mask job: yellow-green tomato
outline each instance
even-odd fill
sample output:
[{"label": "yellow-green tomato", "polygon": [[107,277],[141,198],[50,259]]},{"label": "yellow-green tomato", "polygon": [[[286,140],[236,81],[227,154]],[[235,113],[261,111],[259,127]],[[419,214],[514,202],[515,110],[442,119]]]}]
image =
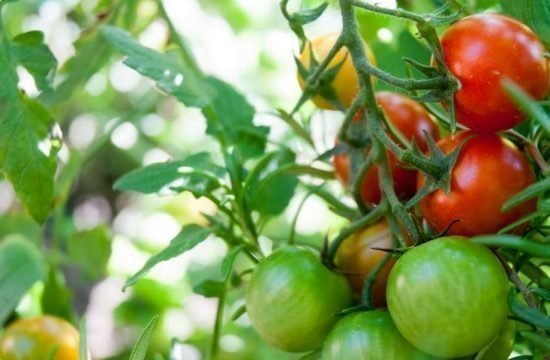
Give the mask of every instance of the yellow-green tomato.
[{"label": "yellow-green tomato", "polygon": [[308,249],[288,246],[274,251],[270,256],[260,263],[254,271],[247,289],[246,298],[246,307],[248,315],[254,328],[266,342],[280,349],[291,352],[301,352],[313,350],[320,348],[326,335],[337,319],[336,314],[352,304],[352,291],[344,277],[331,271],[322,264],[316,254]]},{"label": "yellow-green tomato", "polygon": [[387,311],[379,310],[353,313],[344,317],[338,321],[329,334],[323,346],[322,360],[342,360],[346,359],[355,360],[432,360],[436,358],[421,351],[408,343],[398,331]]},{"label": "yellow-green tomato", "polygon": [[509,285],[506,274],[497,258],[488,248],[469,242],[467,238],[457,237],[446,237],[425,243],[406,252],[397,262],[389,276],[387,288],[387,299],[389,311],[399,331],[414,346],[432,355],[447,358],[466,356],[480,351],[496,337],[504,325],[507,318],[508,309],[506,297]]},{"label": "yellow-green tomato", "polygon": [[[341,66],[331,84],[334,94],[342,104],[346,108],[350,106],[360,89],[359,80],[351,59],[349,52],[346,48],[341,48],[335,55],[329,63],[327,69],[333,68],[337,66]],[[306,44],[300,56],[300,61],[303,67],[311,71],[312,58],[311,53],[312,51],[315,55],[316,60],[320,63],[325,59],[334,45],[339,35],[338,33],[328,33],[316,37]],[[322,109],[334,110],[335,106],[327,99],[320,95],[315,95],[312,99],[316,106]],[[366,55],[371,63],[375,63],[375,59],[373,54],[368,45],[363,43]],[[302,89],[304,89],[306,82],[299,73],[298,75],[298,81]]]},{"label": "yellow-green tomato", "polygon": [[17,320],[8,326],[3,333],[0,339],[0,360],[43,360],[48,359],[51,354],[55,352],[54,360],[78,360],[79,334],[75,327],[65,320],[52,316],[45,316]]}]

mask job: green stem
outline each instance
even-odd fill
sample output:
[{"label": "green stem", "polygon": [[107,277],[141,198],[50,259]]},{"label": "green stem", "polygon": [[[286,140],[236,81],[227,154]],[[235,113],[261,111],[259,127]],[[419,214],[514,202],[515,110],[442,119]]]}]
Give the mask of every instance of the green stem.
[{"label": "green stem", "polygon": [[373,165],[374,161],[374,155],[371,151],[363,163],[362,163],[353,180],[352,187],[353,191],[352,191],[354,199],[358,206],[360,210],[363,214],[367,213],[370,209],[362,198],[361,194],[362,184],[364,178],[366,174],[370,169]]},{"label": "green stem", "polygon": [[368,275],[365,280],[362,292],[362,301],[365,306],[370,309],[374,308],[372,293],[373,286],[380,272],[384,267],[388,263],[392,256],[390,253],[387,253]]},{"label": "green stem", "polygon": [[418,90],[446,89],[449,85],[449,79],[445,76],[439,76],[427,79],[418,79],[398,78],[385,71],[380,69],[369,63],[363,63],[357,68],[361,71],[374,76],[392,85],[409,91]]},{"label": "green stem", "polygon": [[354,6],[378,13],[383,14],[389,15],[395,17],[409,20],[413,21],[417,23],[425,23],[426,19],[423,16],[400,8],[394,9],[380,7],[374,4],[367,3],[363,1],[359,0],[352,0],[351,2]]},{"label": "green stem", "polygon": [[219,298],[217,309],[215,324],[212,339],[210,355],[210,360],[214,360],[218,358],[219,344],[219,340],[221,333],[221,329],[223,321],[223,317],[225,302],[225,298],[226,292],[225,290]]}]

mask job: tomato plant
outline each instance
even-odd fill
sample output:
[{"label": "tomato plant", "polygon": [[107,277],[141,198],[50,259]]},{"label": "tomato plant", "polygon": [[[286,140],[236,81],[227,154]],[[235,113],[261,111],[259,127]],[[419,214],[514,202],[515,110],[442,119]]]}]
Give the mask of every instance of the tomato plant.
[{"label": "tomato plant", "polygon": [[79,335],[77,330],[68,322],[56,317],[50,316],[39,316],[41,317],[30,318],[17,320],[6,328],[0,339],[0,358],[4,360],[20,360],[49,358],[55,354],[51,359],[58,360],[79,360],[78,353]]},{"label": "tomato plant", "polygon": [[392,360],[414,360],[435,359],[435,358],[415,348],[404,339],[395,326],[388,312],[383,310],[375,310],[366,312],[352,313],[339,320],[329,334],[323,346],[323,360],[353,359]]},{"label": "tomato plant", "polygon": [[448,28],[441,39],[446,64],[460,83],[460,88],[455,94],[456,115],[459,122],[477,132],[492,132],[512,128],[526,117],[511,100],[502,87],[501,80],[508,77],[536,99],[543,99],[550,87],[550,73],[548,60],[544,55],[544,47],[535,33],[523,24],[509,17],[497,14],[479,14],[462,19]]},{"label": "tomato plant", "polygon": [[[443,152],[449,153],[466,141],[462,147],[457,161],[452,171],[450,189],[448,194],[443,190],[437,190],[424,198],[420,203],[420,208],[426,220],[438,232],[442,231],[448,227],[447,234],[470,236],[495,233],[504,227],[532,212],[536,206],[534,199],[527,201],[506,211],[501,210],[507,200],[524,189],[535,181],[535,176],[527,160],[520,150],[511,142],[497,135],[475,135],[469,132],[462,132],[445,138],[438,143]],[[419,187],[423,186],[423,177],[419,176]]]},{"label": "tomato plant", "polygon": [[[429,114],[420,104],[405,96],[395,93],[384,91],[377,93],[376,98],[390,123],[409,141],[414,141],[423,151],[427,150],[426,135],[438,140],[439,136],[439,129]],[[416,193],[416,171],[407,168],[407,164],[399,162],[390,151],[388,158],[396,194],[403,199],[411,198]],[[381,192],[378,177],[378,168],[374,166],[366,172],[361,183],[361,196],[366,203],[379,203],[381,198]],[[333,159],[336,177],[347,187],[349,181],[350,164],[347,154],[336,154]],[[361,113],[355,116],[356,122]]]},{"label": "tomato plant", "polygon": [[337,318],[335,315],[351,305],[351,290],[343,276],[333,273],[322,264],[312,251],[293,247],[286,247],[276,251],[256,268],[249,283],[246,296],[247,312],[254,327],[265,341],[283,350],[295,352],[300,352],[317,349],[322,343],[326,335]]},{"label": "tomato plant", "polygon": [[509,287],[506,275],[497,258],[486,248],[469,242],[467,238],[449,237],[434,240],[410,250],[401,257],[390,274],[387,291],[388,309],[399,331],[411,344],[432,355],[449,358],[470,355],[479,351],[498,335],[505,323],[508,311],[506,296]]},{"label": "tomato plant", "polygon": [[[338,249],[335,259],[335,266],[346,275],[357,297],[361,297],[366,278],[384,258],[384,252],[373,248],[392,249],[392,239],[390,230],[388,226],[384,221],[354,234],[342,242]],[[384,307],[386,304],[386,282],[395,261],[390,260],[381,270],[377,277],[372,289],[373,304],[377,307]]]},{"label": "tomato plant", "polygon": [[[331,100],[338,101],[345,107],[349,107],[359,91],[359,81],[348,52],[345,48],[339,50],[329,62],[327,66],[337,71],[324,85],[323,91],[319,94],[314,96],[312,99],[319,108],[331,110],[337,109]],[[300,56],[300,60],[301,64],[306,71],[315,71],[315,64],[323,61],[338,39],[338,33],[331,33],[318,36],[306,44]],[[368,45],[364,44],[364,50],[367,57],[373,62],[375,61],[374,56]],[[298,81],[303,90],[306,84],[303,74],[298,73]],[[323,92],[328,92],[327,97]]]}]

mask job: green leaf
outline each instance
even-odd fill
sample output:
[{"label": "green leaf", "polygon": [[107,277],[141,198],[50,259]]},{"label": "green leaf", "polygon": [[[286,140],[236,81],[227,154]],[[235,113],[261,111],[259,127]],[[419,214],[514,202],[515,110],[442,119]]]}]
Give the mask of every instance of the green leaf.
[{"label": "green leaf", "polygon": [[528,307],[522,304],[518,299],[514,289],[510,289],[508,296],[508,302],[511,312],[516,316],[524,321],[542,329],[546,330],[550,330],[550,317],[537,310],[533,308]]},{"label": "green leaf", "polygon": [[42,280],[45,276],[45,272],[43,260],[39,251],[28,241],[23,238],[14,236],[7,238],[0,243],[0,324],[3,324],[10,314],[15,308],[24,294],[32,287],[35,282]]},{"label": "green leaf", "polygon": [[213,279],[207,279],[192,287],[194,292],[198,294],[209,298],[216,297],[221,297],[225,291],[225,283],[221,281],[211,280]]},{"label": "green leaf", "polygon": [[154,330],[160,316],[157,315],[151,319],[140,336],[132,351],[129,360],[143,360],[146,358],[147,352],[152,336]]},{"label": "green leaf", "polygon": [[299,136],[304,140],[313,148],[316,148],[310,134],[293,116],[282,109],[278,109],[277,111],[281,119],[291,127],[295,134]]},{"label": "green leaf", "polygon": [[253,169],[251,173],[257,174],[258,179],[247,180],[249,186],[243,190],[250,197],[250,206],[264,216],[271,216],[280,214],[288,205],[294,194],[298,182],[297,175],[285,171],[285,166],[294,166],[295,154],[290,151],[283,148],[279,151],[267,162],[258,162],[258,168]]},{"label": "green leaf", "polygon": [[255,111],[242,94],[238,92],[230,85],[218,79],[210,77],[207,81],[211,88],[214,89],[216,94],[208,107],[203,108],[203,112],[207,120],[207,134],[223,139],[225,147],[234,146],[238,149],[239,155],[244,159],[254,157],[264,153],[269,128],[264,126],[256,126],[253,122]]},{"label": "green leaf", "polygon": [[133,191],[147,194],[164,192],[172,187],[183,186],[191,190],[195,189],[197,193],[211,192],[220,186],[220,179],[224,176],[225,169],[213,164],[209,154],[202,152],[190,156],[183,160],[154,164],[141,168],[135,170],[125,175],[114,183],[114,188],[118,190]]},{"label": "green leaf", "polygon": [[52,92],[52,84],[57,67],[57,60],[44,42],[44,36],[42,32],[38,31],[31,31],[19,35],[13,39],[12,51],[11,52],[14,57],[16,62],[25,67],[34,78],[37,88],[44,93],[48,93]]},{"label": "green leaf", "polygon": [[[528,94],[521,88],[515,84],[512,80],[504,79],[502,83],[505,90],[512,99],[515,102],[519,105],[521,110],[528,116],[532,117],[541,124],[545,131],[550,134],[550,117],[545,111],[543,107],[539,104]],[[549,1],[549,7],[550,5],[550,0]]]},{"label": "green leaf", "polygon": [[[30,99],[18,89],[18,77],[16,71],[18,65],[24,66],[29,65],[31,70],[37,77],[37,83],[44,87],[48,81],[43,75],[43,69],[35,66],[39,62],[50,63],[51,59],[41,46],[38,51],[29,44],[35,42],[37,35],[25,35],[17,42],[11,43],[3,29],[0,29],[0,66],[1,70],[0,75],[0,145],[0,169],[12,184],[18,197],[34,219],[39,222],[44,222],[52,207],[54,195],[54,179],[56,168],[55,147],[42,146],[52,140],[49,134],[50,129],[53,125],[53,119],[46,108],[36,101]],[[31,52],[35,56],[31,59],[26,58]]]},{"label": "green leaf", "polygon": [[324,2],[317,7],[309,9],[304,9],[293,13],[292,17],[293,21],[295,21],[297,25],[301,25],[302,26],[312,22],[316,20],[321,16],[328,6],[329,4],[328,2]]},{"label": "green leaf", "polygon": [[539,334],[531,332],[520,332],[520,335],[530,343],[536,347],[542,350],[546,354],[550,354],[550,340],[548,337],[539,335]]},{"label": "green leaf", "polygon": [[510,248],[520,250],[537,258],[550,259],[550,245],[548,245],[522,239],[519,237],[511,235],[487,235],[483,236],[478,236],[471,239],[471,242],[487,246]]},{"label": "green leaf", "polygon": [[126,56],[124,63],[141,74],[154,80],[159,88],[169,94],[174,96],[185,105],[197,107],[202,107],[210,103],[213,92],[204,82],[199,80],[196,76],[175,57],[160,53],[151,49],[142,46],[134,40],[131,37],[127,32],[112,26],[104,26],[100,31],[105,40],[115,49]]},{"label": "green leaf", "polygon": [[101,226],[96,228],[76,233],[67,239],[67,249],[70,260],[77,263],[82,271],[83,275],[91,280],[98,280],[105,276],[107,266],[111,253],[111,237],[107,229]]},{"label": "green leaf", "polygon": [[87,337],[86,322],[85,318],[82,318],[79,325],[79,354],[78,359],[81,360],[88,360],[89,358],[88,348],[87,343]]},{"label": "green leaf", "polygon": [[45,313],[57,316],[73,323],[76,318],[72,303],[72,294],[66,285],[63,273],[51,265],[50,267],[41,300],[42,309]]},{"label": "green leaf", "polygon": [[539,181],[529,186],[508,200],[502,207],[502,211],[506,211],[538,195],[550,190],[550,178],[546,178]]},{"label": "green leaf", "polygon": [[129,278],[122,289],[123,291],[127,288],[133,285],[141,278],[145,275],[156,265],[160,262],[166,261],[178,256],[191,249],[204,240],[210,235],[211,229],[201,227],[195,224],[191,224],[184,227],[180,232],[170,243],[164,250],[152,256],[140,270]]},{"label": "green leaf", "polygon": [[547,20],[550,19],[550,0],[501,0],[500,2],[504,12],[518,19],[532,29],[546,45],[550,45],[550,22]]}]

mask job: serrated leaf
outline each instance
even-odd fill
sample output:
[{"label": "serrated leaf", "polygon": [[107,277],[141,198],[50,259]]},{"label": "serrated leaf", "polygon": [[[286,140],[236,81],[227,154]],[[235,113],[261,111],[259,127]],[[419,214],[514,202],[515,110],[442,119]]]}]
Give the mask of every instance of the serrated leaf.
[{"label": "serrated leaf", "polygon": [[153,332],[155,328],[159,318],[158,314],[157,316],[153,317],[147,325],[140,336],[131,353],[129,359],[132,360],[145,360]]},{"label": "serrated leaf", "polygon": [[550,178],[546,178],[531,185],[524,189],[519,193],[515,195],[507,201],[502,207],[502,211],[506,211],[516,206],[545,192],[550,190]]},{"label": "serrated leaf", "polygon": [[41,302],[42,308],[45,313],[57,316],[71,322],[75,321],[75,313],[72,304],[72,294],[66,285],[63,273],[53,267],[50,267],[42,295]]},{"label": "serrated leaf", "polygon": [[202,107],[210,103],[213,93],[206,83],[198,79],[193,73],[174,57],[169,56],[158,52],[140,45],[126,32],[118,28],[111,26],[104,26],[100,31],[102,36],[112,47],[127,57],[123,63],[141,74],[154,80],[159,88],[169,94],[174,96],[185,105],[197,107]]},{"label": "serrated leaf", "polygon": [[[190,156],[182,160],[153,164],[132,171],[116,181],[114,185],[115,189],[119,190],[140,192],[145,194],[158,193],[169,191],[172,187],[183,186],[189,189],[196,189],[197,192],[203,192],[212,191],[219,187],[220,183],[215,179],[224,177],[224,169],[212,163],[210,154],[202,152]],[[192,171],[195,169],[201,171]]]},{"label": "serrated leaf", "polygon": [[24,294],[32,287],[35,282],[42,280],[45,276],[44,262],[40,253],[30,242],[20,237],[8,237],[0,243],[0,324],[3,324],[10,314],[15,308]]},{"label": "serrated leaf", "polygon": [[510,289],[508,296],[508,304],[511,312],[516,316],[526,322],[546,330],[550,329],[550,317],[537,310],[533,308],[528,307],[522,304],[518,299],[514,289]]},{"label": "serrated leaf", "polygon": [[111,254],[111,236],[107,228],[102,226],[76,233],[67,239],[67,250],[70,260],[78,265],[84,276],[91,280],[98,280],[105,276],[108,262]]},{"label": "serrated leaf", "polygon": [[[13,52],[27,53],[7,39],[5,32],[0,30],[0,67],[2,71],[0,75],[0,131],[0,169],[12,184],[18,196],[33,218],[39,222],[44,222],[52,207],[54,195],[54,179],[56,168],[55,152],[53,147],[47,148],[50,139],[49,132],[54,123],[51,114],[38,102],[30,99],[18,89],[18,77],[16,71],[17,66],[32,61],[26,58],[23,62],[19,56],[13,56]],[[32,60],[33,63],[42,61],[46,63],[50,61],[49,57],[44,58],[44,51],[39,51]],[[28,38],[22,42],[36,40]]]},{"label": "serrated leaf", "polygon": [[18,35],[13,40],[13,44],[11,54],[19,64],[26,68],[33,77],[37,87],[41,91],[47,93],[52,91],[51,87],[57,67],[57,60],[44,41],[44,36],[42,32],[38,31],[32,31]]},{"label": "serrated leaf", "polygon": [[193,287],[193,292],[198,294],[209,298],[216,297],[221,297],[225,291],[225,282],[210,279],[201,282]]},{"label": "serrated leaf", "polygon": [[215,92],[212,101],[208,107],[203,108],[203,113],[207,120],[207,134],[223,139],[225,146],[235,146],[240,156],[244,159],[258,156],[264,153],[267,140],[267,136],[269,132],[269,128],[265,126],[256,126],[253,121],[255,110],[248,102],[244,96],[237,91],[230,85],[216,78],[210,77],[205,80]]},{"label": "serrated leaf", "polygon": [[180,232],[170,243],[165,249],[151,257],[139,271],[128,279],[123,287],[123,291],[127,288],[133,285],[141,278],[145,275],[156,265],[161,262],[166,261],[178,256],[191,249],[204,240],[211,234],[211,229],[201,227],[195,224],[191,224],[184,227]]},{"label": "serrated leaf", "polygon": [[504,12],[518,19],[532,29],[546,45],[550,45],[550,22],[547,20],[550,19],[550,0],[501,0],[500,2]]}]

